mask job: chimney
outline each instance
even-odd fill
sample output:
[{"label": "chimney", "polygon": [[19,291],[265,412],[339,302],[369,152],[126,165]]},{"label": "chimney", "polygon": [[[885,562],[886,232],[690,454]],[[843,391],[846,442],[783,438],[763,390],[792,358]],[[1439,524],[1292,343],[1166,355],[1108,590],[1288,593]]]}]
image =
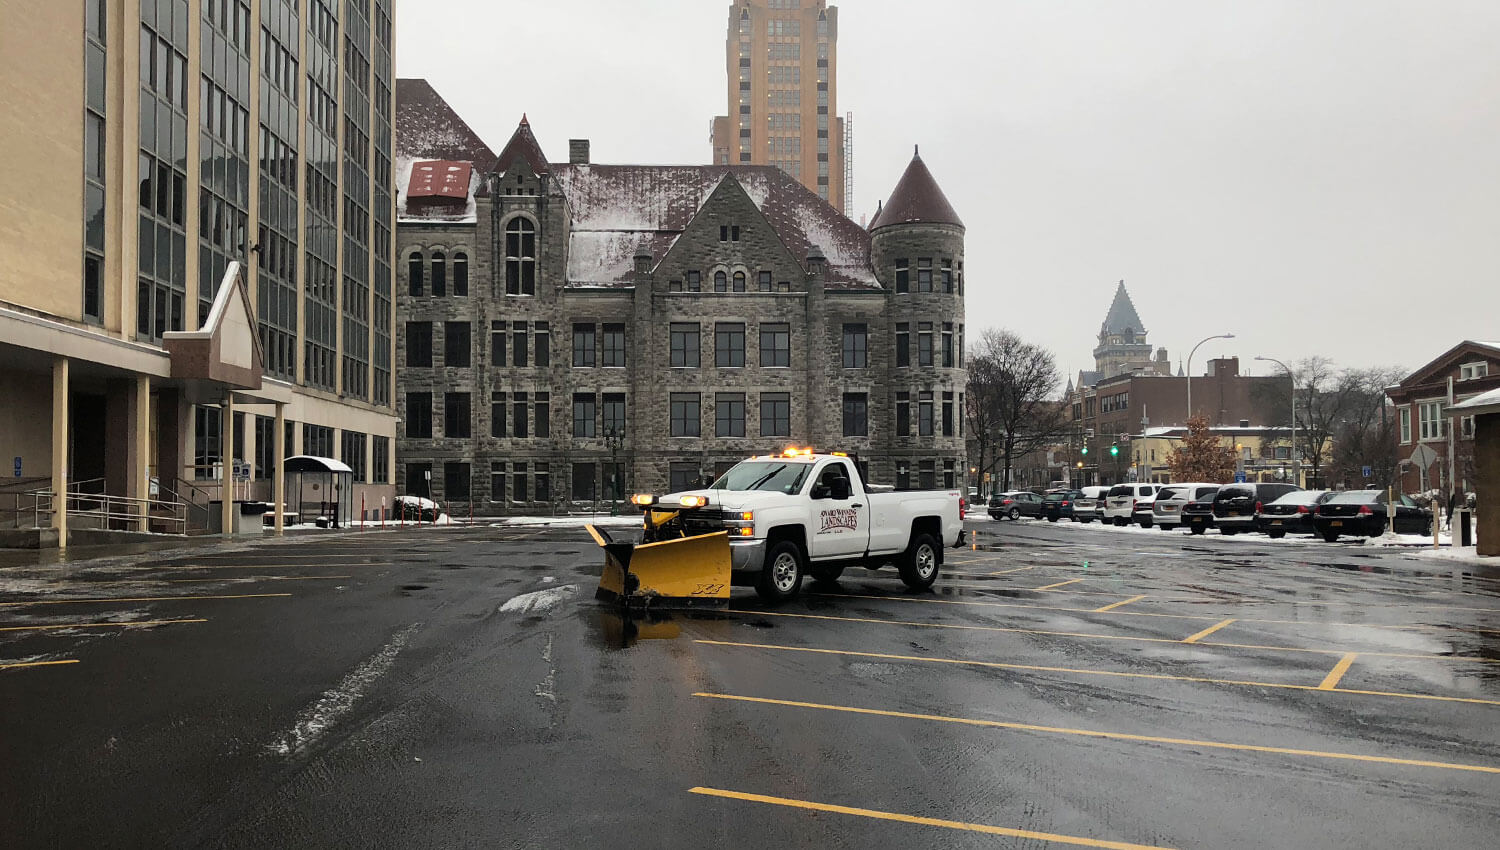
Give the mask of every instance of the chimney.
[{"label": "chimney", "polygon": [[590,141],[587,139],[573,139],[569,141],[569,160],[570,164],[579,165],[585,165],[590,164]]},{"label": "chimney", "polygon": [[826,271],[826,257],[818,246],[812,245],[809,250],[806,260],[808,272],[821,277]]},{"label": "chimney", "polygon": [[652,269],[653,257],[646,243],[643,241],[634,256],[634,270],[637,275],[649,275]]}]

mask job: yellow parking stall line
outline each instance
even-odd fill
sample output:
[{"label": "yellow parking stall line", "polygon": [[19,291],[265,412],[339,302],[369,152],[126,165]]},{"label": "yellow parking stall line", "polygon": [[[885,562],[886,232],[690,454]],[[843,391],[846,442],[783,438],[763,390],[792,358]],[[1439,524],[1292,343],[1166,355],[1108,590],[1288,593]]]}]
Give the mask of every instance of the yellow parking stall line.
[{"label": "yellow parking stall line", "polygon": [[1031,570],[1035,569],[1035,566],[1026,566],[1017,568],[1002,570],[987,574],[991,576],[996,576]]},{"label": "yellow parking stall line", "polygon": [[1472,704],[1500,706],[1500,700],[1435,695],[1332,688],[1318,686],[1221,679],[1177,675],[1094,670],[947,658],[912,656],[871,652],[697,639],[695,643],[705,645],[869,658],[1039,672],[1045,672],[1092,676],[1187,682],[1330,693],[1352,694]]},{"label": "yellow parking stall line", "polygon": [[165,583],[219,583],[239,581],[255,582],[266,581],[318,581],[339,580],[353,578],[353,575],[320,575],[318,576],[257,576],[229,577],[214,579],[186,579],[164,580]]},{"label": "yellow parking stall line", "polygon": [[1181,643],[1193,644],[1236,621],[1234,617],[1222,621],[1189,637],[1184,639]]},{"label": "yellow parking stall line", "polygon": [[950,723],[980,727],[1145,743],[1163,744],[1188,747],[1299,756],[1317,758],[1474,772],[1500,774],[1500,767],[1338,752],[1143,735],[970,718],[875,709],[704,692],[692,694],[696,697],[877,716]]},{"label": "yellow parking stall line", "polygon": [[[835,598],[846,598],[880,600],[915,603],[986,607],[1015,608],[1080,613],[1095,613],[1095,609],[1037,604],[1033,603],[938,599],[922,596],[817,593],[810,591],[807,595]],[[1240,617],[1238,622],[1315,627],[1358,628],[1396,630],[1477,631],[1500,633],[1500,630],[1478,629],[1469,627],[1431,624],[1412,625],[1335,622],[1323,622]],[[1209,615],[1181,614],[1117,610],[1105,613],[1117,616],[1142,617],[1204,621],[1217,621],[1223,619],[1223,614]]]},{"label": "yellow parking stall line", "polygon": [[1111,850],[1167,850],[1157,845],[1144,845],[1095,839],[918,816],[875,810],[718,789],[699,786],[689,789],[689,793],[736,800],[913,824],[1093,848],[1107,848]]},{"label": "yellow parking stall line", "polygon": [[7,663],[0,663],[0,669],[16,669],[45,666],[63,665],[80,663],[75,659],[64,660],[33,662]]},{"label": "yellow parking stall line", "polygon": [[71,629],[78,628],[137,627],[142,627],[179,624],[190,624],[208,622],[202,618],[192,619],[131,621],[105,622],[77,624],[55,624],[0,627],[0,632]]},{"label": "yellow parking stall line", "polygon": [[[913,627],[1066,637],[1105,641],[1119,641],[1181,645],[1189,642],[1184,640],[1127,635],[1114,635],[1013,627],[924,622],[816,614],[808,614],[763,610],[725,609],[724,613],[760,617],[781,617]],[[1274,645],[1260,645],[1193,641],[1193,647],[1220,648],[1342,656],[1347,651],[1339,648],[1314,648]],[[1463,662],[1500,664],[1500,659],[1495,659],[1450,655],[1361,651],[1360,655],[1375,657],[1443,662]],[[1236,621],[1228,620],[1219,625]]]},{"label": "yellow parking stall line", "polygon": [[0,607],[9,607],[33,605],[76,604],[87,603],[127,603],[190,600],[220,600],[266,598],[291,597],[291,593],[269,593],[265,594],[221,595],[187,595],[152,597],[102,598],[89,598],[52,600],[0,601]]},{"label": "yellow parking stall line", "polygon": [[1084,579],[1072,579],[1040,587],[1030,588],[1031,590],[1040,591],[1045,591],[1084,581]]},{"label": "yellow parking stall line", "polygon": [[1107,612],[1128,604],[1139,601],[1146,598],[1146,593],[1123,600],[1094,609],[1094,613],[1100,613]]},{"label": "yellow parking stall line", "polygon": [[176,570],[197,571],[243,569],[309,569],[322,567],[344,569],[370,567],[389,567],[395,565],[389,562],[380,563],[348,563],[338,564],[316,563],[293,563],[217,564],[213,565],[195,564],[168,564],[145,567],[126,568],[137,571],[153,570],[168,572]]},{"label": "yellow parking stall line", "polygon": [[1336,690],[1339,682],[1347,672],[1357,656],[1357,653],[1350,652],[1345,654],[1319,685],[1317,689],[1327,691]]}]

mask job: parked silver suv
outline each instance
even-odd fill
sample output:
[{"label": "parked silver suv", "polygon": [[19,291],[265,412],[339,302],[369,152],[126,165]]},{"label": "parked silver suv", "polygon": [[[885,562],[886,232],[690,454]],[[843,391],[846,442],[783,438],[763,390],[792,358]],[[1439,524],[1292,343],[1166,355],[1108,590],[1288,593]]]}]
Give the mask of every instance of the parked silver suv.
[{"label": "parked silver suv", "polygon": [[1156,526],[1164,530],[1170,530],[1180,527],[1183,521],[1181,515],[1183,506],[1188,502],[1212,497],[1217,491],[1220,485],[1203,483],[1166,484],[1158,493],[1152,504],[1152,518]]}]

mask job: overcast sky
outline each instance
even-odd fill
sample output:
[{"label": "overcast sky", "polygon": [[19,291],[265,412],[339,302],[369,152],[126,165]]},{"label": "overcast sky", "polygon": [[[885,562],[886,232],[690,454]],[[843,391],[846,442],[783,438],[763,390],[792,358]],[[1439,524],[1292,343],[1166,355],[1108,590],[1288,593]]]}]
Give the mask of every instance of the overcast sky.
[{"label": "overcast sky", "polygon": [[[1201,347],[1193,371],[1212,355],[1239,355],[1247,368],[1272,372],[1249,359],[1259,354],[1290,360],[1323,353],[1346,365],[1419,366],[1464,338],[1500,340],[1500,0],[845,0],[840,6],[837,109],[855,113],[855,201],[860,214],[871,215],[909,162],[914,142],[966,225],[968,328],[1007,327],[1051,349],[1066,372],[1092,367],[1091,349],[1118,280],[1125,279],[1154,345],[1168,348],[1175,364],[1201,337],[1231,331],[1238,339]],[[709,163],[709,119],[726,111],[725,50],[727,0],[397,0],[397,76],[426,78],[497,151],[525,111],[549,159],[565,160],[568,138],[590,138],[596,163]]]}]

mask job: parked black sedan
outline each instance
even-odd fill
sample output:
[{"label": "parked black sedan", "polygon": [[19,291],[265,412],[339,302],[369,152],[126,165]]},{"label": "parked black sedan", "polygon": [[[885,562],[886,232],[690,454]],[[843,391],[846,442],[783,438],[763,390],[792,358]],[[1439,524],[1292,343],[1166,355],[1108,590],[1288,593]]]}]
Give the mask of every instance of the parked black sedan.
[{"label": "parked black sedan", "polygon": [[1289,493],[1264,506],[1257,519],[1257,529],[1274,539],[1282,538],[1289,533],[1313,535],[1318,533],[1314,520],[1318,507],[1338,494],[1334,491],[1320,490],[1302,490]]},{"label": "parked black sedan", "polygon": [[[1377,537],[1383,534],[1390,524],[1387,514],[1387,492],[1379,490],[1361,490],[1339,493],[1318,507],[1314,520],[1315,527],[1325,541],[1334,542],[1342,535]],[[1432,513],[1403,494],[1396,502],[1395,531],[1399,534],[1431,535]]]},{"label": "parked black sedan", "polygon": [[1051,522],[1057,522],[1061,519],[1072,518],[1074,501],[1077,497],[1081,496],[1081,492],[1076,490],[1050,492],[1044,495],[1041,511],[1041,516]]},{"label": "parked black sedan", "polygon": [[1216,493],[1209,493],[1196,500],[1187,502],[1182,506],[1180,514],[1180,522],[1182,526],[1188,528],[1192,534],[1203,534],[1215,524],[1213,505]]}]

